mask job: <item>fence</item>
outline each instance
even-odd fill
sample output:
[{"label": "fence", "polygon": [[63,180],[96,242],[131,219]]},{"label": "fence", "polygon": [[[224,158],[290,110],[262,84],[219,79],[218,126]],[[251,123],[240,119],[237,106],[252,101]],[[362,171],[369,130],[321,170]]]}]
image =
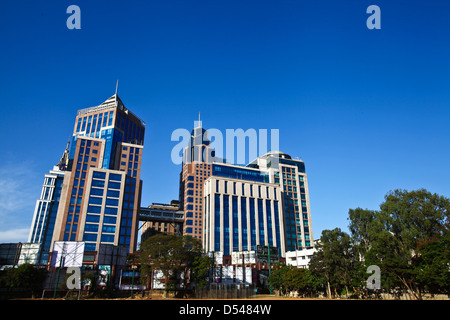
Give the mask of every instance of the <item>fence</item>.
[{"label": "fence", "polygon": [[247,285],[239,284],[210,283],[210,285],[204,288],[195,288],[195,298],[200,299],[247,299],[252,297],[255,293],[256,287]]}]

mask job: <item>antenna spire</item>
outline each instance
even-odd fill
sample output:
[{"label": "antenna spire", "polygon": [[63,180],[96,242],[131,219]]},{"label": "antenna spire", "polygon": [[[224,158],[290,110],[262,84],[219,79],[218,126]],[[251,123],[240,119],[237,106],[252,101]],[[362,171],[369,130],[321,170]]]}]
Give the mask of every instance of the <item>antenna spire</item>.
[{"label": "antenna spire", "polygon": [[119,80],[117,80],[116,85],[115,95],[117,95],[118,89]]}]

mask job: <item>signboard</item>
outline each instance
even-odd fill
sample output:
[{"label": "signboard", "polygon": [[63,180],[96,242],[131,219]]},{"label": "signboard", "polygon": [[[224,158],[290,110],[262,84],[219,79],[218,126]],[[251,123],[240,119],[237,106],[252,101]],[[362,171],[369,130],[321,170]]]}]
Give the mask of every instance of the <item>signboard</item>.
[{"label": "signboard", "polygon": [[98,265],[109,265],[122,266],[126,266],[128,251],[125,247],[116,246],[112,245],[104,244],[99,244],[98,259]]},{"label": "signboard", "polygon": [[222,273],[221,278],[221,282],[224,283],[233,283],[234,273],[234,271],[233,266],[222,266],[221,269]]},{"label": "signboard", "polygon": [[243,263],[244,261],[244,264],[252,264],[256,263],[256,252],[254,251],[243,251],[239,252],[232,252],[231,256],[232,258],[232,264],[236,264],[238,265]]},{"label": "signboard", "polygon": [[56,241],[54,244],[51,262],[51,267],[82,267],[84,248],[85,242],[65,241]]},{"label": "signboard", "polygon": [[237,282],[244,282],[244,269],[245,271],[245,284],[252,284],[252,269],[248,267],[247,268],[237,267],[236,268],[236,278]]},{"label": "signboard", "polygon": [[223,252],[217,251],[215,252],[208,252],[208,256],[215,259],[214,263],[217,264],[223,264]]},{"label": "signboard", "polygon": [[37,263],[40,246],[40,243],[23,243],[21,247],[20,255],[19,256],[18,265],[20,265],[26,263],[36,264]]},{"label": "signboard", "polygon": [[[264,262],[268,262],[269,256],[269,247],[267,246],[257,245],[257,247],[256,254],[259,261]],[[270,246],[270,262],[278,260],[278,248],[276,247]]]}]

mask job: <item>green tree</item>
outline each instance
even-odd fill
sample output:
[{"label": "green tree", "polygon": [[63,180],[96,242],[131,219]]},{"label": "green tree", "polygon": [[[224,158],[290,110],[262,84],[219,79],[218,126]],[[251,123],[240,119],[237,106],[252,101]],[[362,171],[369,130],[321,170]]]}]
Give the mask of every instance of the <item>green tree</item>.
[{"label": "green tree", "polygon": [[372,211],[359,209],[349,210],[350,228],[353,238],[358,244],[359,253],[363,254],[366,266],[373,264],[380,266],[382,273],[382,286],[386,289],[397,286],[405,289],[411,293],[413,299],[421,299],[421,292],[425,286],[432,287],[445,278],[445,267],[448,249],[447,243],[445,239],[445,232],[450,210],[450,203],[449,199],[429,192],[424,189],[414,191],[394,190],[385,195],[385,200],[380,206],[380,211]]},{"label": "green tree", "polygon": [[310,284],[309,272],[308,269],[298,268],[289,268],[284,277],[284,287],[289,291],[297,291],[300,295],[304,295],[308,292],[311,285]]},{"label": "green tree", "polygon": [[16,268],[11,268],[7,269],[6,274],[4,280],[5,286],[13,288],[30,289],[32,294],[33,299],[36,294],[41,293],[43,287],[43,283],[46,278],[46,272],[43,268],[38,268],[28,263],[25,263]]},{"label": "green tree", "polygon": [[370,247],[370,244],[373,240],[375,236],[381,229],[381,224],[377,227],[376,223],[377,211],[359,208],[354,209],[349,209],[349,214],[348,219],[350,222],[348,226],[351,234],[352,240],[355,244],[355,248],[360,256],[364,257]]},{"label": "green tree", "polygon": [[[166,286],[166,291],[170,290],[169,281],[169,277],[175,278],[177,274],[182,272],[186,275],[188,270],[190,269],[195,258],[202,254],[201,244],[199,240],[189,236],[182,236],[158,234],[149,238],[141,244],[141,254],[140,252],[141,267],[144,272],[148,272],[152,268],[155,270],[161,270],[164,275]],[[188,278],[185,276],[184,281]],[[186,282],[185,284],[184,288],[186,288]]]},{"label": "green tree", "polygon": [[448,293],[450,285],[450,274],[449,270],[450,264],[450,233],[448,223],[442,236],[432,238],[418,245],[418,257],[416,263],[421,272],[418,274],[417,279],[422,286],[432,293]]},{"label": "green tree", "polygon": [[210,257],[206,255],[201,255],[203,256],[196,256],[193,261],[192,265],[191,274],[191,280],[195,281],[197,285],[201,288],[205,287],[209,282],[209,271],[211,267],[213,264],[213,259]]},{"label": "green tree", "polygon": [[352,283],[353,267],[355,256],[350,236],[339,228],[336,228],[332,230],[323,230],[320,240],[316,247],[318,251],[314,253],[309,266],[312,273],[316,275],[321,275],[325,278],[326,284],[326,291],[329,298],[332,298],[332,288],[334,289],[335,295],[343,286],[348,294],[348,286]]},{"label": "green tree", "polygon": [[286,277],[286,274],[293,268],[292,266],[288,266],[284,264],[278,263],[276,263],[276,264],[271,272],[271,274],[269,278],[269,281],[273,289],[277,290],[282,294],[286,294],[288,289],[287,289],[285,281]]}]

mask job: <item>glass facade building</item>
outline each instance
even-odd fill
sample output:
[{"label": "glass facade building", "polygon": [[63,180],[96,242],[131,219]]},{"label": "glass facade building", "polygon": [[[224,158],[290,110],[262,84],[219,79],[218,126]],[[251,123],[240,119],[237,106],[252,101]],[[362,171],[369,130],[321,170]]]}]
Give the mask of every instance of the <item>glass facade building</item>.
[{"label": "glass facade building", "polygon": [[47,264],[51,247],[52,240],[61,194],[65,173],[65,171],[61,170],[57,165],[49,173],[45,175],[44,182],[40,197],[36,203],[28,240],[29,243],[35,243],[40,244],[37,260],[37,264],[42,265]]},{"label": "glass facade building", "polygon": [[137,246],[138,224],[138,210],[140,206],[142,183],[140,175],[145,127],[145,123],[127,109],[123,104],[120,98],[115,94],[99,106],[78,110],[68,153],[67,168],[53,237],[53,241],[85,241],[85,263],[94,263],[100,243],[125,247],[130,253],[135,251]]},{"label": "glass facade building", "polygon": [[198,239],[202,239],[203,231],[203,188],[204,182],[211,174],[212,164],[215,159],[214,152],[210,147],[210,142],[205,131],[201,126],[201,121],[195,123],[195,128],[192,130],[190,140],[187,147],[183,151],[183,159],[182,170],[180,174],[180,187],[179,194],[180,210],[185,211],[185,219],[183,229],[183,234],[191,236]]},{"label": "glass facade building", "polygon": [[278,247],[279,255],[284,257],[286,252],[305,249],[313,247],[313,240],[307,179],[304,162],[296,159],[292,159],[289,155],[279,152],[266,154],[256,159],[245,167],[219,163],[213,163],[211,175],[204,183],[204,210],[203,245],[206,251],[219,251],[226,255],[236,252],[255,250],[257,245],[268,245]]},{"label": "glass facade building", "polygon": [[205,220],[203,239],[203,246],[206,251],[219,251],[228,256],[233,252],[238,252],[256,250],[256,245],[268,245],[278,247],[280,256],[285,254],[284,229],[281,198],[282,190],[279,185],[268,181],[269,176],[263,171],[231,165],[219,164],[214,172],[218,172],[218,175],[212,175],[206,181],[204,187],[204,212]]}]

